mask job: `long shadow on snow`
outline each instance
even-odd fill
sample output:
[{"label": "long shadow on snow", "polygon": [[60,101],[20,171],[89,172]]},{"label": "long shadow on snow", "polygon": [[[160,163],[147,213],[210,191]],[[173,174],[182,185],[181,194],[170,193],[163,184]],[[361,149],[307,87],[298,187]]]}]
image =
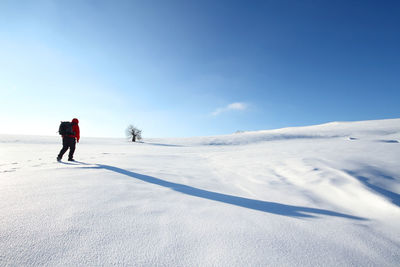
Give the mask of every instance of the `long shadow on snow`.
[{"label": "long shadow on snow", "polygon": [[201,198],[215,201],[233,205],[246,208],[260,211],[280,215],[294,217],[307,217],[312,218],[316,217],[315,214],[325,215],[357,220],[366,220],[366,219],[359,217],[322,209],[310,208],[298,206],[287,205],[273,202],[268,202],[229,195],[205,190],[181,184],[170,182],[150,176],[136,173],[112,166],[107,165],[97,164],[97,167],[80,167],[84,169],[104,169],[128,176],[145,182],[169,188],[175,191],[188,195]]}]

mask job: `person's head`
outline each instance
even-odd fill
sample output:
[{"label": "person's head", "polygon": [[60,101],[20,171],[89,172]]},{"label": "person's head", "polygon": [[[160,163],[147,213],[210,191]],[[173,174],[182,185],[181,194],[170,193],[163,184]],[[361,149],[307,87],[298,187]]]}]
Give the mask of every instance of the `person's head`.
[{"label": "person's head", "polygon": [[79,122],[80,121],[76,118],[73,118],[72,121],[72,123],[78,124]]}]

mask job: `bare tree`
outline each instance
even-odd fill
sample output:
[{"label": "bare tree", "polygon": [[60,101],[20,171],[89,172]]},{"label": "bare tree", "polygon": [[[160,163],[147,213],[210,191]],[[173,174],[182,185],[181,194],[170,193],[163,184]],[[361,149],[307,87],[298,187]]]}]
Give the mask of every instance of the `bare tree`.
[{"label": "bare tree", "polygon": [[126,133],[129,138],[131,138],[132,142],[136,142],[137,140],[141,140],[142,138],[141,134],[142,132],[142,131],[133,125],[129,125],[127,129],[126,128]]}]

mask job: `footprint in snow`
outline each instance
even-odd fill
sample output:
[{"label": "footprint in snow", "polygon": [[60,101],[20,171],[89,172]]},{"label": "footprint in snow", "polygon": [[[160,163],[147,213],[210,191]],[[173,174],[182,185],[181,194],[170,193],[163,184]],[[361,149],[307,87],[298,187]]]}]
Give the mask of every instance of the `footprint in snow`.
[{"label": "footprint in snow", "polygon": [[11,172],[15,172],[16,170],[14,167],[13,169],[1,171],[4,173]]},{"label": "footprint in snow", "polygon": [[399,143],[399,141],[395,140],[378,140],[378,142],[387,143]]}]

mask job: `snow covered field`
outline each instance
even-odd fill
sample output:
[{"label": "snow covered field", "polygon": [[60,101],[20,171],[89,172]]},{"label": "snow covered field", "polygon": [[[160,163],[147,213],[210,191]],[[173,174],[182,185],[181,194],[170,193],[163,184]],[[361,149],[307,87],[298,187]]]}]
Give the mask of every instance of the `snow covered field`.
[{"label": "snow covered field", "polygon": [[120,265],[143,266],[400,266],[400,119],[341,123],[331,123],[315,126],[243,133],[223,136],[180,139],[145,139],[143,143],[131,143],[121,139],[84,138],[84,121],[81,125],[83,135],[75,153],[76,163],[56,162],[55,158],[61,147],[60,137],[14,136],[0,134],[0,266],[36,265],[51,266],[101,266]]}]

